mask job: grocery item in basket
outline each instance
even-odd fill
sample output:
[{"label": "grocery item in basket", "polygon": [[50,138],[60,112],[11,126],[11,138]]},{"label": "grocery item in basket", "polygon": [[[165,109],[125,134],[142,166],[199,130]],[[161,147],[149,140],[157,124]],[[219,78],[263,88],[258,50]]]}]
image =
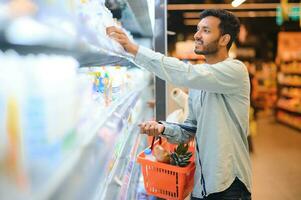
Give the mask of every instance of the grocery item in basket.
[{"label": "grocery item in basket", "polygon": [[151,160],[152,161],[156,161],[156,159],[152,154],[152,150],[149,148],[148,148],[144,150],[145,158]]},{"label": "grocery item in basket", "polygon": [[170,164],[178,166],[183,167],[187,166],[190,162],[190,158],[192,157],[192,152],[190,152],[188,151],[189,145],[187,144],[179,144],[177,148],[175,148],[174,152],[171,153],[170,158]]},{"label": "grocery item in basket", "polygon": [[170,161],[170,153],[160,145],[156,145],[155,147],[154,145],[154,155],[157,161],[159,162],[168,163],[169,165]]},{"label": "grocery item in basket", "polygon": [[[168,164],[157,162],[150,162],[145,156],[144,150],[138,155],[137,162],[141,164],[141,168],[143,176],[145,190],[147,191],[147,194],[156,196],[164,199],[175,200],[182,200],[189,195],[193,189],[194,183],[195,163],[192,158],[190,163],[185,167],[175,166]],[[170,144],[165,140],[160,142],[160,139],[151,145],[152,149],[153,149],[160,144],[161,147],[157,147],[158,149],[162,147],[169,152],[174,150],[175,144]],[[186,151],[186,154],[188,151],[192,152],[194,151],[194,147],[192,143],[190,143],[189,150]],[[185,152],[182,146],[176,152]]]}]

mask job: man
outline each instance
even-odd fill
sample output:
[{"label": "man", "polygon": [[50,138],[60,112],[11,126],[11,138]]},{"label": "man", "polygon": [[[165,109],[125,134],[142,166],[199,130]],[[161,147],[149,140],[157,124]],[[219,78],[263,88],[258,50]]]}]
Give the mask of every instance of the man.
[{"label": "man", "polygon": [[200,21],[197,27],[197,31],[194,36],[195,40],[195,53],[205,55],[206,64],[193,65],[182,62],[175,58],[168,57],[132,43],[121,30],[114,27],[107,27],[107,34],[121,44],[125,50],[135,57],[134,61],[139,65],[154,73],[159,77],[176,85],[190,88],[189,97],[189,115],[182,126],[165,122],[146,121],[140,125],[141,132],[150,135],[160,135],[167,138],[171,142],[176,143],[185,142],[195,137],[196,149],[195,155],[196,163],[195,184],[191,199],[212,199],[216,200],[229,199],[240,199],[247,200],[251,199],[251,170],[247,139],[248,131],[248,119],[250,86],[247,69],[242,62],[228,57],[228,52],[239,31],[239,20],[232,14],[224,10],[212,10],[204,10],[200,16]]}]

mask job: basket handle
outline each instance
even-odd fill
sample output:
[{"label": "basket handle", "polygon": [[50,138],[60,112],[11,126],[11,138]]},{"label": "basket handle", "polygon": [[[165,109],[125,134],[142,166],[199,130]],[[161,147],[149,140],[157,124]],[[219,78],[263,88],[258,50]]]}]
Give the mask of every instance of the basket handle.
[{"label": "basket handle", "polygon": [[157,136],[153,136],[153,137],[150,149],[153,150],[154,144],[157,137],[159,141],[160,146],[162,142],[162,140],[160,136],[155,137]]}]

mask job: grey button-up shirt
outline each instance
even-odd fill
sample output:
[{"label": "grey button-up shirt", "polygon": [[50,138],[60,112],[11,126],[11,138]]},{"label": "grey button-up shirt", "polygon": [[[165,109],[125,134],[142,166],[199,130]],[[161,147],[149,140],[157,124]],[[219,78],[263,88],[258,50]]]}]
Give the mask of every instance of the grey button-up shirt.
[{"label": "grey button-up shirt", "polygon": [[230,58],[215,64],[200,64],[194,65],[185,63],[175,58],[165,56],[161,54],[140,46],[137,54],[135,58],[136,63],[146,69],[156,74],[158,77],[176,85],[190,88],[189,97],[189,114],[184,124],[188,126],[197,128],[196,133],[188,131],[175,124],[164,122],[165,130],[163,134],[169,141],[174,143],[185,142],[192,138],[196,139],[196,149],[195,160],[196,164],[195,183],[193,192],[193,196],[200,198],[207,196],[212,193],[223,191],[229,187],[236,177],[242,181],[251,193],[251,167],[247,141],[249,117],[249,102],[250,84],[247,70],[244,64],[237,60]]}]

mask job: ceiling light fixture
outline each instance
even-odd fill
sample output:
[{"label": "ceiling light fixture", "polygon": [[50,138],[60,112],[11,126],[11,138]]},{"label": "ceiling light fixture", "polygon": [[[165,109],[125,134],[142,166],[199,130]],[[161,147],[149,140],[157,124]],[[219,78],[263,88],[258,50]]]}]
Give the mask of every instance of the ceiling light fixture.
[{"label": "ceiling light fixture", "polygon": [[231,4],[233,7],[237,7],[243,3],[244,2],[246,1],[244,0],[233,0]]}]

